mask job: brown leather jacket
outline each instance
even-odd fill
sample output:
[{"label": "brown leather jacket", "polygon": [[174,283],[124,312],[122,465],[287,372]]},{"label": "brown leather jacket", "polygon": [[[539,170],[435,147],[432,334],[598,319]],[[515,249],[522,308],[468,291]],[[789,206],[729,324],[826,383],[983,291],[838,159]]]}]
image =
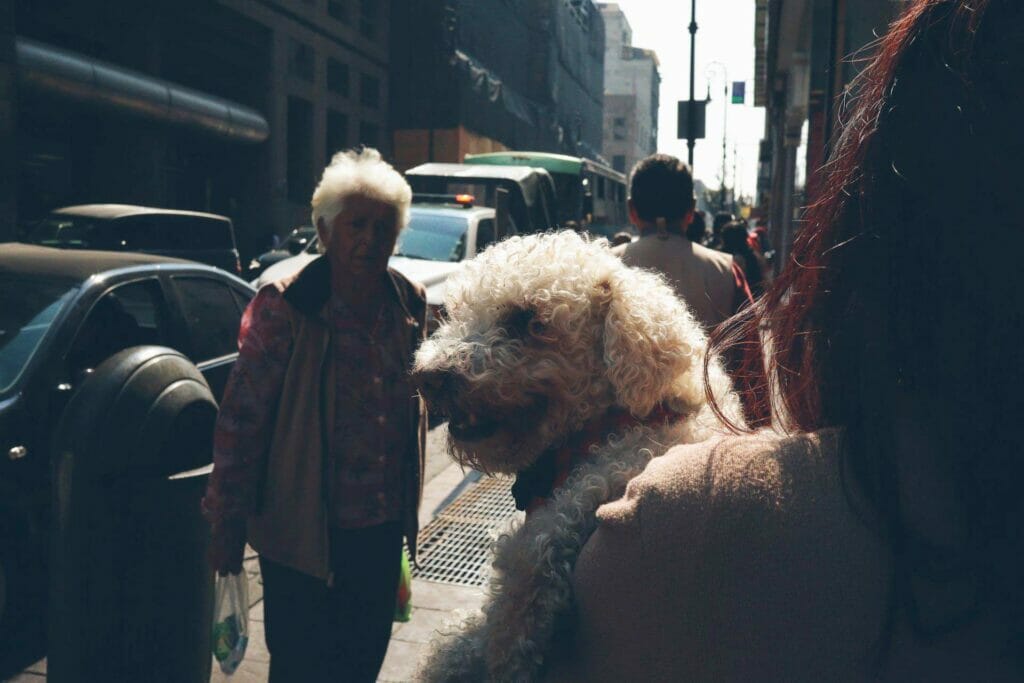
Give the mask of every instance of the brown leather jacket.
[{"label": "brown leather jacket", "polygon": [[[334,414],[335,367],[331,353],[331,331],[328,322],[330,287],[330,267],[328,259],[321,257],[290,278],[274,283],[290,306],[293,352],[286,372],[258,496],[256,511],[247,521],[248,542],[264,557],[330,582],[328,517],[327,444],[332,429],[328,417]],[[426,409],[417,395],[408,412],[409,443],[417,444],[403,470],[402,521],[411,556],[415,560],[427,420]],[[423,287],[389,268],[389,276],[408,325],[408,355],[410,362],[419,343],[426,335],[426,302]]]}]

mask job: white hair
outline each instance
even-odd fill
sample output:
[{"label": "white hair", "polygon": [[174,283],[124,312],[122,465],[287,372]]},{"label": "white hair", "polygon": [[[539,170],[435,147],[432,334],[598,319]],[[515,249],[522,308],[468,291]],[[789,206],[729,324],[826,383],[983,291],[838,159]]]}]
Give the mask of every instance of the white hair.
[{"label": "white hair", "polygon": [[[319,219],[323,218],[326,230],[330,232],[334,220],[343,209],[346,199],[352,196],[364,196],[393,206],[397,214],[397,230],[401,230],[407,225],[412,197],[412,190],[402,175],[383,159],[379,151],[373,148],[343,151],[334,154],[312,196],[311,204],[313,225],[320,231]],[[321,235],[319,250],[325,251],[325,235]]]}]

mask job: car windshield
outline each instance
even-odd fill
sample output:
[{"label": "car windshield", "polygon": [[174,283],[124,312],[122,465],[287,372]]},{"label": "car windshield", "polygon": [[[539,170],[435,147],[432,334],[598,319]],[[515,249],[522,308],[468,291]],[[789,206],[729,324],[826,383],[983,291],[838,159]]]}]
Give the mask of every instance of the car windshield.
[{"label": "car windshield", "polygon": [[41,220],[30,227],[24,240],[29,243],[60,248],[87,249],[114,249],[114,236],[111,222],[90,217],[55,214]]},{"label": "car windshield", "polygon": [[5,394],[13,388],[58,314],[78,289],[78,283],[72,280],[28,277],[23,274],[0,273],[0,395]]},{"label": "car windshield", "polygon": [[395,252],[396,256],[435,261],[458,262],[465,256],[465,245],[468,221],[465,217],[417,212],[413,212],[407,227],[400,233]]}]

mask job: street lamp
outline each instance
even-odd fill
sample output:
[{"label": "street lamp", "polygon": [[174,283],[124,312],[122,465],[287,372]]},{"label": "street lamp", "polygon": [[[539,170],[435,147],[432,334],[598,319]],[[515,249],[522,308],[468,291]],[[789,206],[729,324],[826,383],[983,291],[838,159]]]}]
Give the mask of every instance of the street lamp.
[{"label": "street lamp", "polygon": [[695,138],[696,133],[695,126],[696,111],[695,102],[695,36],[698,28],[695,17],[696,0],[691,0],[691,21],[688,28],[690,35],[690,58],[689,89],[688,118],[688,138],[687,142],[688,150],[688,165],[693,173]]},{"label": "street lamp", "polygon": [[729,103],[728,90],[729,85],[727,67],[721,62],[715,61],[708,64],[706,68],[705,75],[708,82],[708,97],[710,100],[710,86],[713,75],[720,70],[723,78],[723,129],[722,152],[722,164],[720,194],[719,202],[721,211],[725,210],[726,177],[727,171],[727,116]]}]

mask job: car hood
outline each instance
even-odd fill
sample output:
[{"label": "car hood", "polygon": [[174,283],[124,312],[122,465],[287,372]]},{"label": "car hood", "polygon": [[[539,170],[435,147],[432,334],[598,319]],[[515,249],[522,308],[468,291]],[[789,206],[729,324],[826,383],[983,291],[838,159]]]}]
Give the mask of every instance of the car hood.
[{"label": "car hood", "polygon": [[[427,289],[427,303],[433,305],[439,305],[443,303],[445,289],[444,284],[449,275],[462,267],[462,262],[441,262],[394,256],[389,259],[389,265],[410,280],[421,283]],[[269,283],[292,275],[316,258],[318,254],[308,254],[304,253],[281,261],[266,269],[252,284],[257,288]]]},{"label": "car hood", "polygon": [[392,256],[389,261],[390,266],[412,281],[421,283],[426,290],[428,304],[438,306],[443,303],[447,277],[462,267],[462,262],[445,262],[416,259],[411,259],[406,257]]},{"label": "car hood", "polygon": [[257,289],[271,282],[285,278],[296,273],[304,267],[308,263],[317,258],[318,254],[313,254],[303,253],[298,255],[290,257],[278,262],[264,270],[258,278],[251,283]]}]

